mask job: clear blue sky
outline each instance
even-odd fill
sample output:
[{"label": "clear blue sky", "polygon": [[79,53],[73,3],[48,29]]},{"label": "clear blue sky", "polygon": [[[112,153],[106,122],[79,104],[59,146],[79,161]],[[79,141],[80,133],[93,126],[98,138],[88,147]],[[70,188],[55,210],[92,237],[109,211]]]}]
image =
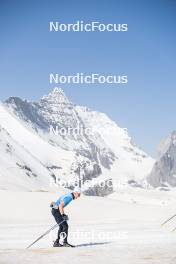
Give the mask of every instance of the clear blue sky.
[{"label": "clear blue sky", "polygon": [[[49,83],[49,72],[72,74],[76,72],[114,74],[123,73],[128,75],[129,82],[127,86],[104,85],[61,85],[68,97],[75,103],[88,106],[92,108],[106,113],[122,127],[127,127],[134,141],[147,152],[154,156],[159,141],[169,133],[176,128],[175,122],[176,104],[176,88],[175,84],[176,68],[176,2],[172,0],[90,0],[86,1],[42,0],[34,1],[0,0],[0,31],[1,35],[0,48],[0,100],[4,100],[10,96],[17,96],[31,100],[38,100],[42,95],[47,93],[53,87]],[[79,20],[88,21],[97,21],[105,23],[128,23],[129,31],[125,33],[56,33],[49,32],[49,21],[57,21],[65,23],[73,23]]]}]

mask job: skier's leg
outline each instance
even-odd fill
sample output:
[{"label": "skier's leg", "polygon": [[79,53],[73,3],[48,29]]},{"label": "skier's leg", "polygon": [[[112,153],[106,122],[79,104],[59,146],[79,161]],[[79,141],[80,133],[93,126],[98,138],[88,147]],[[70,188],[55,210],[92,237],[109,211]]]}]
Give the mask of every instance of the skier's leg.
[{"label": "skier's leg", "polygon": [[68,231],[68,226],[67,222],[64,222],[62,225],[62,229],[63,237],[64,239],[63,238],[63,243],[67,243]]},{"label": "skier's leg", "polygon": [[[62,217],[59,211],[59,210],[56,209],[52,209],[52,214],[55,219],[56,223],[58,224],[62,223],[60,222],[63,221]],[[62,231],[61,232],[62,228],[62,224],[61,226],[60,224],[58,232],[58,237],[56,241],[55,242],[56,244],[59,243],[60,238],[60,234]]]},{"label": "skier's leg", "polygon": [[63,228],[62,223],[59,227],[58,232],[58,238],[57,239],[58,243],[59,243],[61,236],[62,231],[63,233]]}]

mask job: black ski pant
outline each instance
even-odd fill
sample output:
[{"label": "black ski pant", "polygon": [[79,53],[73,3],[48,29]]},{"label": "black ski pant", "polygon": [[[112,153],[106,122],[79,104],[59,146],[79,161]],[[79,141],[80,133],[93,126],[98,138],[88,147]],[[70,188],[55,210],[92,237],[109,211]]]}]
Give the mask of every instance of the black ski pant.
[{"label": "black ski pant", "polygon": [[62,241],[65,243],[67,243],[68,229],[68,225],[66,221],[65,221],[61,224],[60,224],[63,220],[62,215],[60,213],[59,209],[56,209],[52,208],[52,214],[54,217],[57,224],[59,224],[59,228],[58,233],[57,243],[59,243],[60,238],[63,236],[64,240]]}]

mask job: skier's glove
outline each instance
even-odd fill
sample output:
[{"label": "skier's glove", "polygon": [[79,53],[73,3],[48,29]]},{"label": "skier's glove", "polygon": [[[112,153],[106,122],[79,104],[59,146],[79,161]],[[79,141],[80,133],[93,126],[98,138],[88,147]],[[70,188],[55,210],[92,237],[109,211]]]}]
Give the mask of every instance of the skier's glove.
[{"label": "skier's glove", "polygon": [[63,213],[62,218],[63,220],[68,221],[69,219],[68,215],[64,214]]},{"label": "skier's glove", "polygon": [[54,202],[51,202],[50,205],[51,208],[55,207],[54,206]]}]

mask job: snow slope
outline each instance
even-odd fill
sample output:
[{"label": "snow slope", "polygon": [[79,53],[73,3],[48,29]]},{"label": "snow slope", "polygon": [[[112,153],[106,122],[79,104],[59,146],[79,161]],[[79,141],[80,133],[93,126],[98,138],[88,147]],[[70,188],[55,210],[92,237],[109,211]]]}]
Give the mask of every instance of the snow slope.
[{"label": "snow slope", "polygon": [[44,166],[29,152],[23,146],[18,143],[9,135],[5,129],[0,126],[0,189],[23,190],[37,189],[46,188],[49,186],[49,173],[45,166]]},{"label": "snow slope", "polygon": [[101,135],[101,139],[104,141],[106,146],[111,149],[117,158],[118,159],[114,166],[113,170],[114,174],[113,176],[113,180],[118,183],[119,182],[124,183],[129,180],[133,180],[138,181],[143,179],[151,171],[151,167],[154,162],[154,160],[143,151],[133,144],[131,137],[127,134],[127,129],[121,128],[114,122],[107,117],[104,113],[96,112],[84,107],[77,106],[76,108],[81,118],[87,127],[91,127],[95,131],[97,135]]},{"label": "snow slope", "polygon": [[[1,127],[5,129],[9,134],[9,138],[11,138],[16,142],[17,142],[21,149],[25,150],[28,154],[26,158],[27,162],[24,162],[24,164],[28,164],[30,168],[35,158],[35,172],[36,174],[40,173],[42,175],[41,180],[38,184],[38,188],[49,187],[51,174],[49,168],[56,165],[60,167],[60,171],[63,167],[65,172],[67,168],[68,168],[73,159],[73,153],[53,146],[44,141],[40,136],[32,132],[20,123],[20,121],[18,120],[6,110],[2,104],[0,104],[0,123]],[[5,189],[6,184],[12,176],[10,176],[14,174],[15,170],[10,167],[18,169],[18,165],[12,166],[8,166],[8,162],[9,156],[3,157],[4,161],[1,165],[1,167],[3,163],[6,171],[1,178],[4,177],[4,182],[5,186],[3,185]],[[24,158],[27,154],[23,155],[25,153],[18,153],[19,147],[17,149],[15,146],[16,150],[15,154],[21,156],[21,159],[26,159]],[[23,182],[22,186],[29,189],[27,177],[26,178],[26,184],[23,177]],[[1,140],[4,145],[3,138],[1,134]],[[16,177],[18,177],[19,169],[16,173]],[[46,184],[46,179],[42,179],[43,178],[47,177],[47,187]],[[41,167],[43,167],[43,171],[41,171]],[[8,169],[10,173],[6,173]],[[20,182],[20,179],[16,181]],[[1,171],[4,169],[2,167]],[[11,187],[13,188],[13,183]],[[10,154],[13,155],[13,152]],[[45,181],[45,184],[42,182]],[[13,182],[15,184],[14,180]]]},{"label": "snow slope", "polygon": [[[121,195],[109,198],[91,197],[83,197],[69,205],[66,210],[70,217],[69,225],[70,231],[69,242],[79,246],[73,249],[67,248],[52,248],[53,241],[56,237],[57,230],[38,242],[35,246],[28,250],[25,249],[29,244],[54,224],[48,205],[53,200],[61,193],[16,192],[0,191],[0,206],[1,210],[0,221],[0,260],[2,264],[19,264],[26,263],[35,264],[41,262],[45,264],[54,263],[70,263],[74,264],[79,263],[99,263],[103,264],[110,262],[114,264],[118,263],[129,264],[175,264],[175,252],[176,234],[169,231],[176,225],[175,221],[163,228],[160,225],[166,218],[175,213],[174,208],[175,200],[176,196],[174,192],[141,191],[132,189],[130,195],[133,200],[123,200]],[[13,214],[8,205],[13,201]],[[148,199],[144,201],[138,198],[144,196]]]}]

